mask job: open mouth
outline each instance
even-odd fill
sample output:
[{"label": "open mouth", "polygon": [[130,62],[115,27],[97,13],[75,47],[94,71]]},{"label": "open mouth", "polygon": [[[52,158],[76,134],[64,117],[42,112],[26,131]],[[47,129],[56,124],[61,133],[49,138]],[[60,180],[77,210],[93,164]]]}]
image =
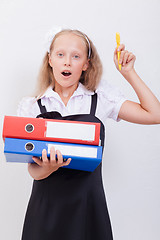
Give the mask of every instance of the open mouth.
[{"label": "open mouth", "polygon": [[70,76],[71,74],[71,72],[67,71],[63,71],[61,74],[64,76]]}]

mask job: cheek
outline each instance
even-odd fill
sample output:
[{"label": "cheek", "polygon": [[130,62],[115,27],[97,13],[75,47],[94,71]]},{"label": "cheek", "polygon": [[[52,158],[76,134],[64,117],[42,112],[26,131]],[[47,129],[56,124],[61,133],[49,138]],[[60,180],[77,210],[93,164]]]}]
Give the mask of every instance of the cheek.
[{"label": "cheek", "polygon": [[83,64],[81,63],[77,63],[79,64],[75,63],[74,66],[75,72],[77,73],[81,73],[83,69]]},{"label": "cheek", "polygon": [[61,71],[60,70],[60,66],[62,66],[58,63],[60,62],[54,61],[52,63],[52,68],[53,72]]},{"label": "cheek", "polygon": [[55,77],[59,75],[58,74],[60,71],[58,66],[56,65],[58,64],[53,64],[52,66],[52,70],[53,74]]}]

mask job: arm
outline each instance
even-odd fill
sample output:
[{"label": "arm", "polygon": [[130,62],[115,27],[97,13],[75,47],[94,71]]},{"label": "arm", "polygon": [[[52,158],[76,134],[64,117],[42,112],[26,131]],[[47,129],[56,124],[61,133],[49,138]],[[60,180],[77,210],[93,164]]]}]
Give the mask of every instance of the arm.
[{"label": "arm", "polygon": [[[137,95],[139,99],[140,103],[133,102],[128,100],[123,103],[119,112],[119,113],[118,117],[129,122],[141,124],[160,124],[160,103],[153,93],[151,91],[137,74],[134,68],[135,56],[131,53],[125,50],[124,51],[125,47],[122,43],[119,48],[120,52],[121,50],[120,64],[122,64],[122,69],[120,72],[122,75],[129,83],[133,88]],[[118,70],[117,52],[117,48],[116,47],[114,54],[114,61],[116,66]]]},{"label": "arm", "polygon": [[32,177],[36,180],[40,180],[46,178],[52,173],[57,170],[58,170],[58,168],[62,166],[66,166],[70,164],[71,158],[67,159],[67,161],[65,162],[63,162],[63,157],[61,153],[57,150],[56,152],[58,160],[56,162],[55,151],[54,147],[51,147],[50,152],[50,161],[47,157],[47,153],[45,149],[42,152],[42,160],[36,157],[33,157],[33,161],[34,159],[35,163],[29,163],[28,166],[28,170],[31,176]]},{"label": "arm", "polygon": [[[59,167],[68,165],[69,164],[71,160],[70,158],[65,162],[63,162],[63,157],[61,153],[57,150],[56,152],[58,160],[56,162],[55,154],[55,150],[53,146],[50,150],[50,161],[47,157],[47,154],[46,150],[43,150],[42,153],[42,160],[36,157],[33,157],[33,159],[35,163],[29,163],[28,165],[28,169],[29,173],[35,180],[39,180],[43,179],[47,177],[52,173],[57,170],[58,170]],[[34,109],[34,104],[36,104],[36,102],[35,98],[28,97],[30,98],[23,98],[19,104],[18,107],[17,112],[18,116],[21,116],[34,117],[37,115]]]}]

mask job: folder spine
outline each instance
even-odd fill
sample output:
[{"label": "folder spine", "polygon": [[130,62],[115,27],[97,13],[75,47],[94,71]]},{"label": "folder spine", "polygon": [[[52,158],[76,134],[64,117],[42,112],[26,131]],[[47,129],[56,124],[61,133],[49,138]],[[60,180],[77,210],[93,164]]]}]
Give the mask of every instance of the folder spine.
[{"label": "folder spine", "polygon": [[[92,145],[99,145],[100,133],[100,123],[86,122],[77,121],[59,120],[48,119],[34,118],[21,117],[11,116],[5,116],[3,126],[3,131],[2,135],[4,140],[7,138],[28,139],[46,141],[55,141],[59,142],[83,144]],[[59,134],[56,126],[59,126],[61,132],[61,125],[64,130]],[[84,129],[91,129],[87,136],[87,131]]]},{"label": "folder spine", "polygon": [[[74,151],[75,150],[76,155],[63,154],[65,155],[62,154],[65,159],[72,158],[72,160],[68,166],[64,166],[67,168],[72,168],[87,171],[93,171],[100,163],[102,159],[102,147],[100,146],[91,146],[79,144],[65,143],[42,141],[26,139],[22,139],[6,138],[5,141],[4,153],[6,157],[6,161],[9,162],[34,162],[32,159],[33,156],[41,157],[43,148],[47,150],[47,155],[49,158],[50,154],[49,149],[49,145],[60,146],[64,147],[64,151],[65,151],[65,147],[69,148]],[[78,148],[79,152],[77,154],[77,150]],[[81,157],[81,153],[85,155],[82,155]]]}]

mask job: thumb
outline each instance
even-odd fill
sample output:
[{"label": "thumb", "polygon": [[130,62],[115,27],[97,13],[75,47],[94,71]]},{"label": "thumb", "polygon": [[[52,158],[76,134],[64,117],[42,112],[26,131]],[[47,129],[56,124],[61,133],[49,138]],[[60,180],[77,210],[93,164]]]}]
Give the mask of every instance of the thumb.
[{"label": "thumb", "polygon": [[34,162],[38,164],[40,166],[42,166],[42,160],[40,158],[33,156],[32,158]]},{"label": "thumb", "polygon": [[114,55],[113,60],[114,58],[114,62],[117,62],[118,58],[117,53],[117,48],[115,48]]},{"label": "thumb", "polygon": [[114,53],[114,55],[117,54],[117,48],[116,46]]}]

